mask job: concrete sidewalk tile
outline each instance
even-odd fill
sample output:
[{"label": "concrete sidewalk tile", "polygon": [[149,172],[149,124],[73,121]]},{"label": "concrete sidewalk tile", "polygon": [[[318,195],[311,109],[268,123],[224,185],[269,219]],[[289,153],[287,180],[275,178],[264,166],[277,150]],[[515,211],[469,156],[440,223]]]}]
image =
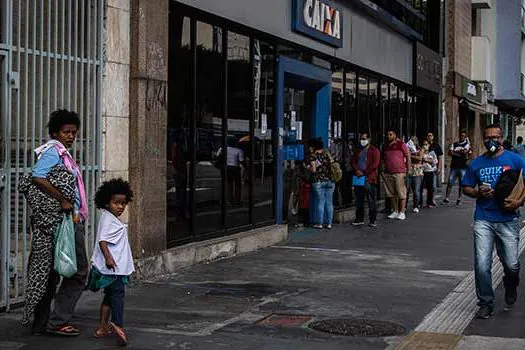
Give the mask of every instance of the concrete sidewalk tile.
[{"label": "concrete sidewalk tile", "polygon": [[399,350],[454,350],[461,337],[460,335],[446,334],[423,332],[413,332],[400,344],[394,349]]},{"label": "concrete sidewalk tile", "polygon": [[525,339],[509,338],[483,337],[484,336],[466,336],[461,339],[456,349],[459,350],[521,350],[525,349]]}]

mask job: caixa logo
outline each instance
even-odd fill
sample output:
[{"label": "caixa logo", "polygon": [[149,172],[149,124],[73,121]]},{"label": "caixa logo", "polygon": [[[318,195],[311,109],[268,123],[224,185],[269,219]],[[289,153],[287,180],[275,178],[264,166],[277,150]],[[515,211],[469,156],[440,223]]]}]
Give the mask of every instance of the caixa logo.
[{"label": "caixa logo", "polygon": [[335,47],[342,47],[343,19],[343,13],[341,7],[332,1],[328,0],[293,0],[293,30],[300,33],[328,44]]}]

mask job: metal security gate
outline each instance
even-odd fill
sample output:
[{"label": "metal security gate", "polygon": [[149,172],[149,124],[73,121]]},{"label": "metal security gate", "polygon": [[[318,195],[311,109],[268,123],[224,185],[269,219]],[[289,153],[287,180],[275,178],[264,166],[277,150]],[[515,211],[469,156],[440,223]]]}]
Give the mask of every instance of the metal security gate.
[{"label": "metal security gate", "polygon": [[[33,150],[48,139],[46,127],[50,112],[63,108],[78,111],[82,124],[72,153],[82,167],[87,194],[91,200],[99,179],[101,159],[101,105],[103,60],[104,0],[0,0],[0,110],[1,114],[0,129],[0,222],[1,226],[0,243],[0,310],[6,310],[22,301],[25,288],[26,267],[31,239],[28,209],[23,198],[16,188],[22,174],[29,172],[34,162]],[[90,199],[91,215],[87,228],[86,243],[90,248],[93,243],[94,221],[94,207]]]}]

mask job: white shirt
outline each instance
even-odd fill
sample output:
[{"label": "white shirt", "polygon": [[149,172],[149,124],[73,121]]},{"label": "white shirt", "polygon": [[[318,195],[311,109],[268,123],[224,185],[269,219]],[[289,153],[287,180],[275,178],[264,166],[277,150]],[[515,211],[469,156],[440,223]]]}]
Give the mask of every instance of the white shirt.
[{"label": "white shirt", "polygon": [[[119,275],[126,276],[130,275],[135,271],[132,254],[128,239],[127,225],[109,211],[102,209],[98,227],[96,243],[91,261],[94,266],[103,274],[108,275]],[[106,267],[106,261],[99,244],[102,241],[108,242],[108,248],[117,266],[114,271]]]},{"label": "white shirt", "polygon": [[[227,149],[227,166],[234,166],[236,167],[240,166],[243,161],[244,163],[244,153],[241,149],[233,147],[228,146]],[[222,149],[221,147],[217,153],[217,157],[218,156],[222,153]]]}]

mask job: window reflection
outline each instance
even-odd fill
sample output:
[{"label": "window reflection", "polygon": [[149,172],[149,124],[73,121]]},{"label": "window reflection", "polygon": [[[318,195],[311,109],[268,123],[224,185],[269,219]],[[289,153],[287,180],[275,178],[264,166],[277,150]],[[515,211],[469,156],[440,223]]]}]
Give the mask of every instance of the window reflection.
[{"label": "window reflection", "polygon": [[222,191],[221,159],[218,152],[221,147],[221,137],[223,110],[223,94],[221,94],[223,84],[222,69],[223,65],[222,46],[222,29],[205,23],[197,22],[197,32],[196,43],[197,47],[196,68],[197,73],[196,86],[197,93],[196,114],[196,145],[195,186],[194,198],[196,210],[195,227],[195,234],[211,232],[222,229],[221,203]]},{"label": "window reflection", "polygon": [[188,176],[191,156],[190,123],[191,111],[191,87],[191,50],[190,46],[191,42],[190,31],[191,22],[189,18],[175,15],[170,18],[170,57],[169,86],[168,90],[169,96],[167,142],[167,159],[168,163],[167,170],[167,236],[168,246],[179,244],[190,238],[190,225],[189,180]]},{"label": "window reflection", "polygon": [[228,228],[246,225],[250,223],[249,213],[250,195],[249,189],[251,180],[250,169],[253,161],[251,153],[252,141],[250,135],[250,121],[252,113],[252,107],[251,92],[253,75],[250,64],[250,41],[248,37],[229,32],[227,42],[228,46],[227,50],[228,67],[227,116],[228,120],[227,129],[227,148],[226,187],[228,206],[226,224]]},{"label": "window reflection", "polygon": [[358,133],[357,130],[357,120],[358,122],[356,97],[357,93],[357,77],[355,72],[349,71],[345,71],[345,95],[346,121],[345,125],[346,129],[343,136],[344,137],[347,154],[345,161],[344,186],[347,190],[343,193],[345,205],[350,205],[353,200],[352,181],[353,171],[350,164],[351,157],[353,157],[357,144]]},{"label": "window reflection", "polygon": [[[345,146],[343,131],[344,107],[343,71],[341,67],[334,66],[332,69],[332,111],[331,115],[332,117],[330,129],[329,149],[333,157],[333,159],[339,163],[342,170],[345,171],[345,156],[348,152],[344,150]],[[344,198],[344,192],[348,190],[344,185],[345,179],[343,178],[342,182],[336,183],[334,194],[333,203],[335,208],[341,208],[345,205]]]},{"label": "window reflection", "polygon": [[273,140],[273,135],[275,95],[274,90],[275,83],[274,76],[275,57],[274,49],[271,45],[254,39],[253,57],[254,61],[254,70],[253,75],[255,83],[254,100],[255,100],[254,123],[254,156],[253,167],[254,171],[253,178],[253,214],[255,223],[260,223],[271,220],[275,217],[273,205],[274,167]]}]

